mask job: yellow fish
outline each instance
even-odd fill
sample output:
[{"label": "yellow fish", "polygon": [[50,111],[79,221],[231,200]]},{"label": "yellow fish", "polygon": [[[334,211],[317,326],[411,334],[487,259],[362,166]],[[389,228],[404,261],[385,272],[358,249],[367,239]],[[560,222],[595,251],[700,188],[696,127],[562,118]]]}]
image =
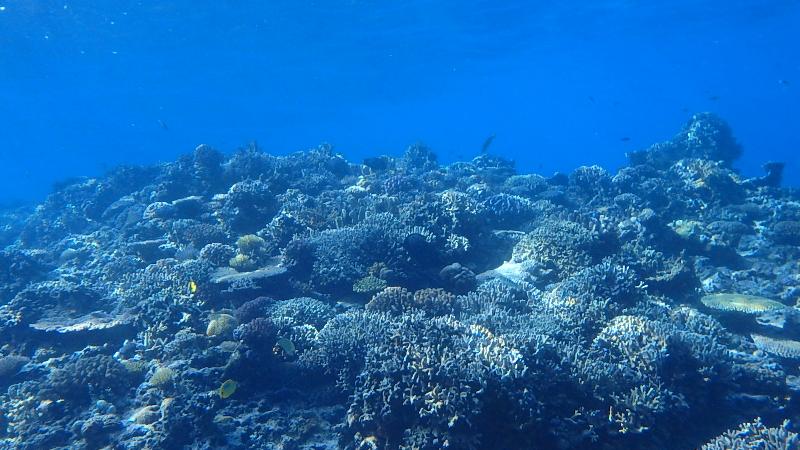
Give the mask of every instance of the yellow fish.
[{"label": "yellow fish", "polygon": [[218,391],[220,397],[225,399],[231,396],[235,393],[239,383],[233,380],[229,379],[223,382]]},{"label": "yellow fish", "polygon": [[190,280],[188,284],[188,287],[190,294],[195,294],[198,288],[196,283],[194,280]]}]

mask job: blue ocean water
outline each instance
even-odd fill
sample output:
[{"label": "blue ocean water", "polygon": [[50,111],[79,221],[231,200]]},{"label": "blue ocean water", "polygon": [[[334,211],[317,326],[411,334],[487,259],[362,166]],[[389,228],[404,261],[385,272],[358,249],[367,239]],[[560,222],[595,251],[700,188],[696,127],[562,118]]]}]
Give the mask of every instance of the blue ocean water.
[{"label": "blue ocean water", "polygon": [[446,162],[475,156],[488,135],[496,134],[491,151],[516,159],[519,169],[547,174],[595,163],[614,170],[624,162],[624,153],[671,137],[694,111],[714,111],[730,123],[745,152],[737,167],[747,175],[760,174],[760,165],[767,160],[787,161],[786,184],[799,185],[800,109],[800,2],[787,0],[637,2],[617,0],[555,2],[462,0],[401,2],[345,0],[291,1],[29,1],[0,0],[0,202],[40,200],[56,181],[71,177],[97,175],[114,166],[168,161],[204,142],[227,153],[254,140],[268,152],[285,153],[328,142],[351,160],[382,153],[398,155],[410,144],[422,140]]}]

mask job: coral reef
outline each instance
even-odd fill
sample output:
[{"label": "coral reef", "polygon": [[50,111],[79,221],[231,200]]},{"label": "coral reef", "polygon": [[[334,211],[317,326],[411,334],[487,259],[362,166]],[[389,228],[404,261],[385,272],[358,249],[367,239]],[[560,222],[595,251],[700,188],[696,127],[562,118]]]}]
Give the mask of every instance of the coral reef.
[{"label": "coral reef", "polygon": [[103,177],[68,182],[36,208],[0,212],[0,448],[109,448],[131,450],[155,448],[380,449],[647,449],[798,448],[800,337],[800,194],[780,186],[780,163],[769,163],[766,176],[746,180],[732,168],[742,151],[725,122],[711,113],[695,114],[675,138],[629,154],[629,164],[614,173],[593,165],[549,177],[517,173],[512,161],[490,154],[444,166],[429,147],[412,144],[401,157],[381,156],[351,164],[327,146],[277,157],[252,146],[227,156],[205,145],[176,161],[151,167],[118,169]]}]

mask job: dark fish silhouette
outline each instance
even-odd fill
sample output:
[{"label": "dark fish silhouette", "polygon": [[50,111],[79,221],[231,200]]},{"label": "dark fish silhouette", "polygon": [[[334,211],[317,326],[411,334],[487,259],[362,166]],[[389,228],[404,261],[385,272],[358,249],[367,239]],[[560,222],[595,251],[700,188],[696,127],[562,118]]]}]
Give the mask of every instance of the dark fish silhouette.
[{"label": "dark fish silhouette", "polygon": [[714,101],[720,100],[721,97],[717,95],[712,95],[708,97],[709,100]]},{"label": "dark fish silhouette", "polygon": [[483,154],[487,153],[488,150],[496,136],[496,134],[492,134],[488,137],[487,137],[483,144],[481,149],[481,153]]},{"label": "dark fish silhouette", "polygon": [[164,121],[159,119],[158,122],[159,126],[165,131],[169,131],[169,127],[167,125]]},{"label": "dark fish silhouette", "polygon": [[621,136],[620,141],[627,142],[631,140],[631,138],[626,136],[627,137],[622,137]]},{"label": "dark fish silhouette", "polygon": [[590,96],[592,95],[588,96],[588,100],[592,103],[596,103],[596,99],[592,96]]},{"label": "dark fish silhouette", "polygon": [[785,86],[787,86],[791,83],[788,80],[784,79],[779,79],[778,82],[778,84]]}]

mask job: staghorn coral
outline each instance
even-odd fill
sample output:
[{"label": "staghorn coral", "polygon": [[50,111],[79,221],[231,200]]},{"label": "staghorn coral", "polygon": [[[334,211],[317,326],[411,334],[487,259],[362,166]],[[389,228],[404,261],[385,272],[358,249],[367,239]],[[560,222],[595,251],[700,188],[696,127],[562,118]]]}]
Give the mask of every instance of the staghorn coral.
[{"label": "staghorn coral", "polygon": [[[498,363],[491,376],[485,373],[478,378],[489,381],[497,376],[490,402],[511,396],[516,400],[504,402],[503,414],[511,414],[510,421],[536,427],[538,417],[550,417],[554,427],[564,427],[554,435],[577,446],[582,439],[615,439],[619,447],[631,445],[626,436],[659,434],[688,424],[694,416],[724,400],[735,384],[751,392],[780,392],[783,374],[769,369],[771,363],[766,359],[727,351],[737,343],[711,318],[686,308],[672,318],[664,319],[664,309],[655,309],[642,302],[640,293],[626,299],[625,289],[598,286],[623,303],[641,309],[640,315],[588,316],[593,328],[602,327],[590,347],[582,348],[582,334],[566,331],[567,327],[552,317],[546,304],[526,295],[540,296],[534,290],[527,294],[494,279],[474,292],[458,298],[458,319],[428,319],[414,308],[396,308],[389,317],[379,313],[374,304],[358,315],[356,328],[366,330],[366,334],[347,333],[339,324],[340,315],[331,320],[318,337],[321,347],[313,350],[302,359],[322,366],[340,367],[340,380],[354,380],[339,384],[355,394],[342,444],[355,449],[366,437],[374,436],[378,445],[404,448],[419,445],[426,448],[444,440],[468,448],[486,448],[488,441],[462,428],[466,423],[474,426],[480,419],[469,414],[467,406],[450,400],[469,376],[454,367],[471,367],[470,358],[490,358],[480,363],[484,371]],[[502,449],[504,441],[524,445],[526,437],[513,430],[499,430],[495,422],[482,424],[483,436]],[[441,384],[444,394],[416,397],[414,385],[419,381]],[[392,306],[414,301],[412,292],[395,289],[386,298]],[[571,403],[551,402],[547,391],[571,392]],[[573,416],[587,402],[601,402],[597,410],[582,410],[580,421]],[[566,437],[572,427],[578,435],[582,426],[592,431],[579,439]],[[510,368],[522,361],[527,369],[517,372]],[[331,364],[331,355],[359,355],[334,359],[342,362]],[[455,426],[437,420],[450,414]],[[429,377],[448,373],[448,382]],[[730,411],[741,411],[742,406],[730,405]],[[457,334],[467,341],[449,339]],[[471,407],[482,409],[480,399]],[[449,358],[461,358],[458,363],[449,363]],[[425,398],[439,399],[430,404],[425,403]],[[334,328],[338,340],[330,341]],[[606,417],[604,423],[590,417]],[[613,273],[613,264],[605,267]]]},{"label": "staghorn coral", "polygon": [[412,293],[404,288],[398,287],[389,287],[376,294],[365,307],[368,311],[383,312],[395,315],[418,312],[432,316],[440,316],[457,312],[454,295],[442,289],[423,289]]},{"label": "staghorn coral", "polygon": [[301,357],[301,362],[304,366],[336,376],[341,389],[349,389],[357,375],[363,367],[366,355],[370,348],[374,347],[387,338],[395,327],[388,315],[363,311],[352,311],[334,316],[319,332],[316,344],[312,350]]},{"label": "staghorn coral", "polygon": [[[484,428],[485,413],[510,399],[503,394],[503,387],[523,377],[526,370],[521,354],[501,338],[478,326],[469,327],[447,318],[424,320],[410,316],[405,318],[387,343],[372,349],[366,356],[365,370],[358,377],[345,423],[356,442],[359,436],[375,436],[383,446],[405,448],[418,445],[422,448],[429,448],[439,442],[446,442],[458,448],[473,448],[480,443],[470,431]],[[443,361],[441,370],[432,371],[429,366],[435,361]],[[349,439],[344,439],[345,448],[355,448]],[[393,375],[388,379],[384,376],[388,373]]]},{"label": "staghorn coral", "polygon": [[387,287],[375,295],[365,306],[366,310],[370,311],[383,312],[391,314],[398,315],[412,308],[414,303],[413,293],[402,287]]},{"label": "staghorn coral", "polygon": [[480,203],[479,208],[483,216],[490,226],[498,228],[513,228],[518,227],[531,220],[540,212],[536,204],[525,198],[519,196],[501,193],[489,197]]},{"label": "staghorn coral", "polygon": [[702,446],[701,450],[749,450],[753,449],[776,450],[790,450],[800,447],[800,438],[797,433],[789,431],[789,424],[786,420],[781,426],[769,428],[762,423],[760,418],[756,418],[753,422],[742,423],[738,429],[728,431]]},{"label": "staghorn coral", "polygon": [[334,315],[334,311],[332,307],[323,301],[307,297],[299,297],[270,303],[266,310],[269,317],[276,321],[288,319],[290,324],[294,326],[301,325],[311,325],[317,328],[322,328]]},{"label": "staghorn coral", "polygon": [[629,392],[622,395],[613,395],[614,405],[609,408],[609,421],[617,425],[619,434],[644,434],[657,424],[658,416],[688,408],[686,402],[681,398],[658,386],[646,385],[633,387]]},{"label": "staghorn coral", "polygon": [[549,314],[563,322],[564,329],[574,333],[578,333],[587,338],[597,331],[597,327],[602,325],[615,316],[621,313],[624,308],[632,306],[642,298],[643,293],[636,275],[628,267],[617,265],[607,260],[600,264],[583,269],[568,278],[543,295],[542,305]]},{"label": "staghorn coral", "polygon": [[418,290],[414,293],[414,303],[415,307],[432,316],[440,316],[458,313],[454,295],[441,288],[429,288]]},{"label": "staghorn coral", "polygon": [[642,373],[655,372],[663,365],[668,356],[669,343],[665,334],[659,330],[658,324],[638,316],[620,315],[611,320],[606,326],[595,338],[592,344],[592,348],[607,352],[604,357],[620,362]]}]

